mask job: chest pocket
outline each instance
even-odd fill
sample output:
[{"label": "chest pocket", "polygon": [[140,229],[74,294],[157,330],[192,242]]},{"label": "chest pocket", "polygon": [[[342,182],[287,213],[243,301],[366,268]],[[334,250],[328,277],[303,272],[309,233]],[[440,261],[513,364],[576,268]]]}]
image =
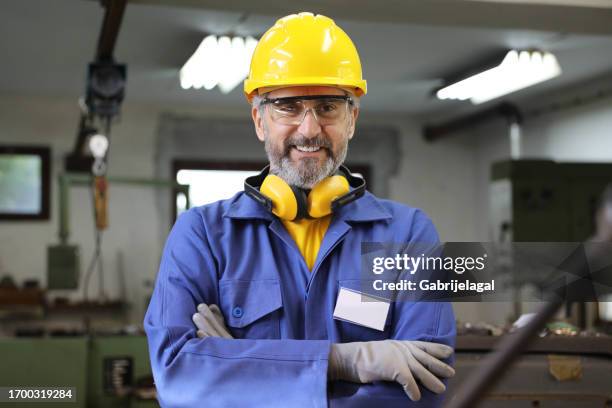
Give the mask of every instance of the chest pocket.
[{"label": "chest pocket", "polygon": [[[372,341],[389,339],[391,335],[391,327],[393,308],[393,303],[392,301],[387,315],[383,331],[363,326],[343,320],[334,319],[335,324],[340,336],[341,342]],[[337,294],[342,287],[364,293],[372,293],[372,280],[348,279],[350,280],[339,280],[338,285]]]},{"label": "chest pocket", "polygon": [[280,288],[278,280],[266,280],[244,281],[220,281],[220,304],[228,327],[234,338],[261,339],[280,339],[280,315],[282,311],[282,301]]}]

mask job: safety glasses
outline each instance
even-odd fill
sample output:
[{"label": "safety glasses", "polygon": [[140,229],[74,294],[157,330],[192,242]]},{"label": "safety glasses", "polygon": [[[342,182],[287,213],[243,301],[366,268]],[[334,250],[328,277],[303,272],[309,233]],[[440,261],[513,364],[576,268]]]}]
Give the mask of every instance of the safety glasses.
[{"label": "safety glasses", "polygon": [[342,95],[312,95],[310,96],[304,96],[273,98],[264,98],[261,102],[262,105],[267,105],[272,119],[276,123],[284,125],[300,125],[303,121],[308,111],[311,110],[315,118],[321,126],[337,124],[343,122],[346,118],[348,114],[350,106],[353,106],[353,101],[350,96]]}]

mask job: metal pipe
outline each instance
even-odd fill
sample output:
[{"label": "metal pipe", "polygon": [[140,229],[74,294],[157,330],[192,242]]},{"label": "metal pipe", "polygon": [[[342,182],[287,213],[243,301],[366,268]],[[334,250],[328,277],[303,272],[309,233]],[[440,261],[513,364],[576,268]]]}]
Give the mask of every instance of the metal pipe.
[{"label": "metal pipe", "polygon": [[98,41],[96,56],[96,61],[113,60],[113,53],[121,24],[127,1],[128,0],[106,0],[104,3],[105,10],[106,9]]},{"label": "metal pipe", "polygon": [[61,174],[58,176],[59,186],[59,232],[60,243],[64,245],[68,244],[69,230],[69,201],[68,197],[69,191],[69,185],[70,181],[66,174]]},{"label": "metal pipe", "polygon": [[520,124],[522,121],[522,115],[518,107],[511,103],[504,102],[489,108],[466,115],[454,118],[448,121],[438,124],[432,125],[428,124],[423,129],[423,136],[426,141],[433,142],[446,137],[450,134],[474,127],[476,125],[488,120],[501,116],[507,118],[509,121]]},{"label": "metal pipe", "polygon": [[510,121],[509,128],[510,153],[511,160],[519,160],[521,157],[521,145],[522,131],[520,123],[516,121]]}]

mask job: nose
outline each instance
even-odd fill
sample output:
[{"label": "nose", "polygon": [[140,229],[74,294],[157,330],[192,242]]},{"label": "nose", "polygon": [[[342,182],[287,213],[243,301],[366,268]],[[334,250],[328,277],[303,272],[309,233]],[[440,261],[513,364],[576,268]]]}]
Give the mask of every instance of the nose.
[{"label": "nose", "polygon": [[318,136],[321,132],[321,127],[318,121],[313,110],[312,109],[308,109],[305,114],[305,116],[298,129],[298,132],[304,136],[310,138]]}]

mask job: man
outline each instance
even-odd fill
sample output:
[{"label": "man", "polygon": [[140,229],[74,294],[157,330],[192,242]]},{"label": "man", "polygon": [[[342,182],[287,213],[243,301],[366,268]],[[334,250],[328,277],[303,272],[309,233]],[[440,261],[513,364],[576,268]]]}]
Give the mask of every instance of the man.
[{"label": "man", "polygon": [[440,407],[445,380],[455,372],[441,360],[451,357],[455,334],[454,317],[450,304],[431,302],[394,302],[380,323],[382,331],[333,317],[341,288],[361,289],[361,242],[438,242],[438,236],[429,218],[421,211],[372,196],[342,167],[359,112],[359,98],[367,92],[357,51],[348,36],[328,17],[302,13],[281,18],[261,39],[253,55],[249,77],[245,81],[245,94],[251,103],[256,135],[264,144],[271,166],[260,176],[247,180],[247,194],[242,192],[229,199],[190,210],[178,219],[165,245],[155,291],[145,318],[154,378],[162,407],[282,407],[371,406],[379,402],[389,406],[410,406],[411,399],[426,407]]}]

